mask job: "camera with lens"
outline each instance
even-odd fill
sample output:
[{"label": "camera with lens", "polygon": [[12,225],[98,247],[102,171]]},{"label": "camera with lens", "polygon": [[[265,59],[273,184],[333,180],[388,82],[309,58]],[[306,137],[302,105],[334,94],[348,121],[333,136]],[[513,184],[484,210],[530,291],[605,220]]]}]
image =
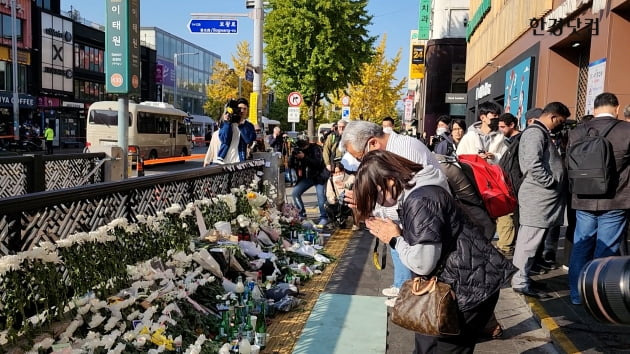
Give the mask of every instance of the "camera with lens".
[{"label": "camera with lens", "polygon": [[238,106],[238,101],[233,99],[229,99],[225,106],[225,112],[228,116],[230,124],[231,123],[240,123],[241,118],[240,109]]},{"label": "camera with lens", "polygon": [[601,322],[608,323],[630,325],[630,256],[623,256],[621,257],[609,257],[596,259],[586,264],[581,271],[578,283],[578,287],[582,303],[588,312],[595,318]]}]

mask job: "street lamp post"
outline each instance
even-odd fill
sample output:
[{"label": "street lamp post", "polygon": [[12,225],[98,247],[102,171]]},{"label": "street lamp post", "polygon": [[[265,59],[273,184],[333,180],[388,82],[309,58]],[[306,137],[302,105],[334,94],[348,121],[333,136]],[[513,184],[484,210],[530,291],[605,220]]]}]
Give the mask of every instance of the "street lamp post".
[{"label": "street lamp post", "polygon": [[173,104],[175,108],[178,108],[177,99],[178,74],[178,58],[179,56],[190,55],[197,55],[200,53],[198,52],[186,52],[184,53],[174,53],[174,69],[175,73],[174,92],[174,97]]}]

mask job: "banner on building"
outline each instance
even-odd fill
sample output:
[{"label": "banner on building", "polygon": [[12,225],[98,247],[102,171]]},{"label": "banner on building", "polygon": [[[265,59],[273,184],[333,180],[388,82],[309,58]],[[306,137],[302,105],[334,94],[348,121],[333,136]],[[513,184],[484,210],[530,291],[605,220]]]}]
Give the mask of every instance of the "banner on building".
[{"label": "banner on building", "polygon": [[139,0],[106,0],[106,31],[105,35],[106,39],[106,91],[109,93],[128,94],[140,94],[140,7]]},{"label": "banner on building", "polygon": [[430,28],[431,10],[431,0],[420,0],[419,9],[418,37],[418,39],[429,39]]},{"label": "banner on building", "polygon": [[424,45],[417,44],[412,46],[411,59],[410,79],[420,79],[424,78],[424,73],[425,63],[424,59],[426,54],[424,53],[425,47]]},{"label": "banner on building", "polygon": [[594,100],[596,96],[604,92],[606,62],[606,58],[602,58],[589,64],[587,87],[587,93],[585,105],[585,114],[593,114],[594,104]]},{"label": "banner on building", "polygon": [[531,71],[532,57],[529,57],[506,71],[505,78],[504,112],[513,114],[517,119],[521,128],[525,128],[526,124],[525,113],[529,107],[531,79],[532,78]]}]

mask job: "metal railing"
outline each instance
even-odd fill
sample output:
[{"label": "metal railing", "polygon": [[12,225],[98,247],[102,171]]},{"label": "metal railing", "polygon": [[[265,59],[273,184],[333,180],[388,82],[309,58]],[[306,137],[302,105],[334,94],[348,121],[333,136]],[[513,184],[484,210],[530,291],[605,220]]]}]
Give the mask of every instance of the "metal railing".
[{"label": "metal railing", "polygon": [[0,198],[5,198],[23,195],[30,193],[55,190],[103,182],[104,178],[104,169],[102,163],[107,156],[103,153],[85,154],[43,155],[30,155],[10,157],[0,157]]},{"label": "metal railing", "polygon": [[196,200],[217,195],[230,193],[231,188],[250,184],[257,172],[263,170],[265,164],[264,160],[254,160],[236,164],[214,166],[114,182],[108,182],[59,190],[40,192],[0,200],[0,256],[28,250],[45,240],[53,242],[78,232],[89,232],[120,217],[125,217],[131,221],[135,221],[135,215],[154,215],[176,203],[183,205]]}]

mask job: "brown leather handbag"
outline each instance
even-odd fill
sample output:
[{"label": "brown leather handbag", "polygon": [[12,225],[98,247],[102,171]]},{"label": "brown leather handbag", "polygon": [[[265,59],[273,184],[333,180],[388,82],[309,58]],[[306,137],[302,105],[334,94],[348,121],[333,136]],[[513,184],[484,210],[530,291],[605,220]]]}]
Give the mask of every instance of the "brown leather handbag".
[{"label": "brown leather handbag", "polygon": [[460,334],[460,323],[459,312],[455,294],[448,284],[438,281],[437,276],[426,279],[418,277],[406,281],[401,288],[392,312],[392,322],[404,328],[429,336],[455,336]]}]

